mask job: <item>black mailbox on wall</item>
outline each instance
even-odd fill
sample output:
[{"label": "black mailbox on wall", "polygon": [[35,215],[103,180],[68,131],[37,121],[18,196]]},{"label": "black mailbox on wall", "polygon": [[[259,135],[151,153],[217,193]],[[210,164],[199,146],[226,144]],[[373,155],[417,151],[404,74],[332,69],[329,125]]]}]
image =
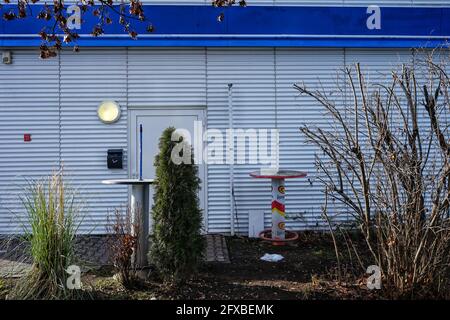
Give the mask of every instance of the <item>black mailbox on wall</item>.
[{"label": "black mailbox on wall", "polygon": [[109,149],[107,152],[107,165],[108,169],[123,169],[123,149]]}]

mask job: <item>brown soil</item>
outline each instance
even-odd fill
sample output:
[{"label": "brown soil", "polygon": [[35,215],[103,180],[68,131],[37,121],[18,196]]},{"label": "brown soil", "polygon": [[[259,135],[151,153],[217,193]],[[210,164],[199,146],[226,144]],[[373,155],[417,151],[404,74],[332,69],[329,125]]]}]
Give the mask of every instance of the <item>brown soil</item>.
[{"label": "brown soil", "polygon": [[[184,285],[175,288],[166,286],[154,276],[138,289],[126,290],[120,287],[112,277],[112,272],[106,269],[87,276],[85,280],[93,286],[95,298],[106,299],[371,299],[379,297],[380,292],[370,291],[365,287],[364,274],[362,268],[349,273],[347,268],[344,273],[348,275],[345,280],[341,278],[341,282],[337,282],[337,265],[331,240],[328,235],[312,233],[302,233],[298,241],[288,246],[276,247],[262,241],[236,237],[227,239],[231,263],[208,263],[202,266],[197,276]],[[279,253],[285,258],[280,262],[266,262],[259,259],[266,253]]]}]

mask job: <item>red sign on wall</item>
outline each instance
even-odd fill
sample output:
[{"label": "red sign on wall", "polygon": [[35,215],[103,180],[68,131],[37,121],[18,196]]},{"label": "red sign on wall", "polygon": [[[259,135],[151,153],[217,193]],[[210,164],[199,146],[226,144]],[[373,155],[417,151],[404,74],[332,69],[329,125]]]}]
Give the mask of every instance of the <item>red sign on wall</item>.
[{"label": "red sign on wall", "polygon": [[31,139],[31,134],[24,134],[24,139],[23,137],[24,141],[25,142],[29,142],[33,139]]}]

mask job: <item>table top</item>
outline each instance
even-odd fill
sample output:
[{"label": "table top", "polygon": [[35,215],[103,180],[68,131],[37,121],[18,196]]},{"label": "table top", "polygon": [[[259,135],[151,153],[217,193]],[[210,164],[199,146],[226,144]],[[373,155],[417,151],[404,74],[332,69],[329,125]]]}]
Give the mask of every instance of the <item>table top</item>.
[{"label": "table top", "polygon": [[102,182],[103,184],[116,185],[139,185],[152,184],[154,183],[154,179],[142,179],[144,180],[136,179],[115,179],[111,180],[103,180]]},{"label": "table top", "polygon": [[306,177],[307,173],[305,172],[293,170],[279,170],[275,173],[269,173],[267,174],[259,170],[250,173],[250,176],[254,178],[278,179],[302,178]]}]

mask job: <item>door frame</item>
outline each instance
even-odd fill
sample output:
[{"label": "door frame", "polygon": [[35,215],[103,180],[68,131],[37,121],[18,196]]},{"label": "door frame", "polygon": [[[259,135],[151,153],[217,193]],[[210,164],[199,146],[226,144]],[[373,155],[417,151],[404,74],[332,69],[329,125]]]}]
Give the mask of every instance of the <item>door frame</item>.
[{"label": "door frame", "polygon": [[[151,106],[145,107],[141,106],[137,107],[129,106],[127,114],[127,165],[128,177],[132,178],[132,158],[131,154],[132,146],[132,133],[134,118],[140,114],[145,115],[160,115],[165,113],[169,115],[171,114],[186,115],[194,115],[199,117],[203,125],[203,131],[204,133],[207,127],[206,106]],[[207,180],[207,165],[205,161],[202,165],[202,176],[203,176],[201,188],[199,194],[200,204],[203,211],[203,227],[205,234],[208,232],[208,213],[207,190],[208,181]],[[131,196],[131,191],[129,187],[128,192],[128,200]],[[202,138],[202,150],[204,150],[205,142]],[[194,139],[193,135],[191,139]]]}]

